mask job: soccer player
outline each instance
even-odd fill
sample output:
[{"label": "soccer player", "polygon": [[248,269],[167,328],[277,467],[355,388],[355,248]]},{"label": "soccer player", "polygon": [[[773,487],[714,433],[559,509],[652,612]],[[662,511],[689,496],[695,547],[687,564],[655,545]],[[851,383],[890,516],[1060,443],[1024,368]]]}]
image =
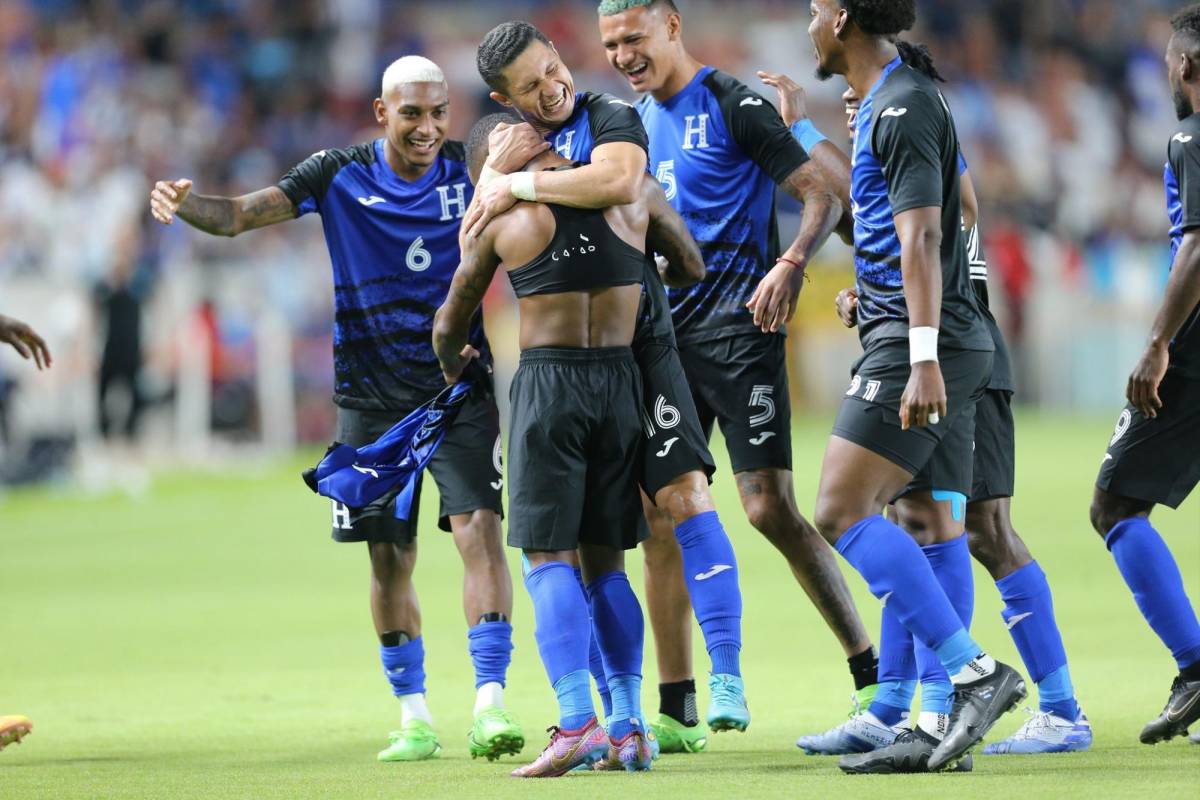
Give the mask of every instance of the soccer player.
[{"label": "soccer player", "polygon": [[[990,658],[967,633],[970,563],[952,543],[963,535],[963,504],[970,491],[974,408],[991,374],[993,344],[970,286],[958,177],[958,143],[952,116],[929,76],[903,64],[892,40],[916,22],[914,1],[812,0],[810,32],[821,78],[842,74],[862,101],[856,124],[852,179],[859,332],[865,353],[856,363],[825,454],[815,516],[818,529],[865,578],[871,591],[911,634],[934,652],[951,679],[955,697],[947,733],[928,759],[932,771],[952,765],[1027,693],[1017,671]],[[932,558],[909,535],[878,513],[916,478],[934,489],[909,495],[939,520],[935,533],[948,558]]]},{"label": "soccer player", "polygon": [[33,360],[37,368],[41,370],[49,368],[52,363],[52,358],[48,347],[43,338],[27,324],[19,320],[0,314],[0,343],[9,344],[24,359]]},{"label": "soccer player", "polygon": [[[334,271],[335,293],[334,359],[338,441],[357,446],[371,442],[445,385],[429,340],[434,311],[445,296],[459,256],[456,233],[472,195],[462,143],[447,141],[448,91],[441,68],[427,59],[411,55],[393,62],[383,74],[381,96],[372,104],[384,136],[366,144],[319,151],[289,171],[277,185],[234,199],[193,194],[190,179],[157,183],[150,199],[154,218],[169,224],[175,216],[210,234],[231,236],[314,212],[320,212]],[[511,582],[500,537],[501,487],[498,410],[488,391],[470,397],[433,459],[430,469],[441,493],[440,527],[451,532],[465,565],[464,605],[468,626],[468,647],[476,671],[475,719],[469,738],[470,753],[493,759],[523,748],[522,730],[503,707],[502,693],[511,651]],[[392,497],[357,511],[334,504],[333,539],[344,542],[367,542],[371,565],[370,603],[385,674],[401,707],[401,727],[378,757],[385,761],[420,760],[436,756],[440,746],[424,696],[424,651],[418,600],[412,578],[416,553],[419,486],[406,522],[395,518]],[[472,327],[472,342],[486,365],[491,359],[480,321]]]},{"label": "soccer player", "polygon": [[[966,162],[960,159],[963,217],[973,286],[996,350],[987,390],[976,410],[972,491],[966,509],[969,552],[991,573],[1006,605],[1002,614],[1029,673],[1038,685],[1040,708],[1010,739],[985,746],[984,754],[1069,752],[1089,749],[1092,739],[1091,726],[1076,702],[1047,579],[1012,526],[1010,510],[1015,464],[1013,422],[1010,406],[1014,386],[1006,343],[988,307],[987,267],[978,226],[978,203]],[[949,699],[948,678],[937,659],[923,646],[914,659],[912,638],[892,615],[885,612],[887,631],[881,639],[881,689],[870,706],[825,734],[801,737],[796,744],[811,754],[841,754],[875,749],[881,743],[894,744],[910,756],[883,752],[873,759],[882,769],[906,764],[923,771],[922,751],[931,752],[945,720],[926,715],[903,741],[896,742],[898,726],[908,714],[918,672],[922,678],[922,713],[944,716]],[[785,75],[759,74],[779,92],[782,117],[795,130],[808,124],[802,88]],[[900,525],[926,547],[931,543],[926,528],[935,522],[902,497],[892,506]],[[903,62],[941,81],[927,48],[904,41],[895,42]],[[856,326],[857,292],[847,288],[838,295],[837,310],[846,327]],[[851,139],[859,102],[852,88],[843,93]],[[934,559],[963,542],[929,552]]]},{"label": "soccer player", "polygon": [[[611,65],[647,96],[636,106],[650,139],[649,165],[701,248],[708,271],[703,282],[669,294],[681,360],[707,438],[718,421],[724,434],[743,509],[751,523],[785,556],[795,576],[836,635],[847,656],[857,691],[876,683],[876,657],[830,548],[796,509],[792,474],[790,412],[784,335],[780,330],[794,313],[807,262],[840,219],[843,207],[826,175],[794,139],[770,103],[732,77],[692,58],[682,42],[683,20],[672,0],[604,0],[598,7],[600,35]],[[664,729],[695,724],[669,707],[669,690],[692,677],[686,615],[687,596],[670,519],[661,513],[649,514],[653,535],[646,545],[646,578],[662,679]],[[774,205],[776,185],[805,204],[799,232],[786,251],[780,252]]]},{"label": "soccer player", "polygon": [[1121,413],[1100,468],[1090,512],[1092,527],[1102,536],[1146,621],[1169,649],[1179,670],[1162,713],[1143,728],[1139,740],[1150,745],[1186,734],[1188,727],[1200,719],[1200,626],[1174,557],[1148,518],[1156,504],[1178,507],[1200,480],[1200,452],[1196,445],[1200,432],[1200,113],[1200,4],[1177,11],[1170,21],[1173,31],[1166,50],[1168,79],[1180,125],[1168,144],[1164,178],[1170,229],[1172,264],[1164,299],[1151,328],[1149,343],[1126,384],[1128,404]]},{"label": "soccer player", "polygon": [[[511,507],[508,544],[521,548],[530,567],[524,579],[534,604],[539,651],[559,701],[560,718],[546,749],[535,762],[512,773],[519,777],[554,777],[604,756],[630,772],[650,769],[650,739],[640,710],[642,612],[624,571],[624,552],[638,542],[637,456],[641,443],[639,370],[631,347],[638,314],[651,218],[649,199],[603,209],[575,209],[556,204],[520,203],[489,221],[481,233],[464,240],[463,257],[447,299],[435,317],[434,347],[450,382],[476,354],[468,342],[468,326],[498,266],[503,263],[519,301],[521,364],[513,381],[509,463]],[[613,705],[606,736],[594,713],[587,674],[593,625]],[[473,178],[482,173],[492,129],[508,115],[491,115],[474,126],[468,154]],[[527,165],[533,171],[570,163],[551,150]],[[586,599],[572,568],[577,549],[586,583]]]},{"label": "soccer player", "polygon": [[[688,593],[712,664],[707,722],[710,731],[745,730],[750,721],[740,669],[741,601],[736,558],[712,502],[707,481],[714,467],[677,351],[665,292],[654,265],[648,263],[644,280],[644,309],[633,345],[642,374],[644,401],[643,414],[647,437],[643,450],[642,489],[655,506],[669,513],[680,546]],[[492,98],[515,110],[565,158],[588,164],[570,171],[497,177],[476,193],[476,203],[463,223],[467,226],[513,204],[515,196],[572,206],[595,207],[624,202],[642,185],[647,161],[647,140],[640,118],[629,104],[604,94],[575,93],[572,77],[545,36],[526,22],[507,22],[492,30],[481,43],[477,57],[480,74],[492,89]],[[656,729],[667,751],[702,749],[708,740],[698,725],[663,727],[661,715]],[[669,698],[681,719],[696,718],[694,683],[676,684]],[[668,284],[683,285],[699,279],[697,273],[681,283],[669,271],[663,275]],[[497,159],[497,141],[488,160]]]}]

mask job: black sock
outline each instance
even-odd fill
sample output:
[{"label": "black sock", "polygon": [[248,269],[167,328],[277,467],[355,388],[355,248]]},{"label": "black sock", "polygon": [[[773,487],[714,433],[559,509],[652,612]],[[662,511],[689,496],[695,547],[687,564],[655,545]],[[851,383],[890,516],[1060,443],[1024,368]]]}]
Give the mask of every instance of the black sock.
[{"label": "black sock", "polygon": [[1200,680],[1200,661],[1198,661],[1180,670],[1180,676],[1186,681],[1195,681]]},{"label": "black sock", "polygon": [[853,656],[848,659],[849,669],[853,678],[856,691],[878,683],[878,673],[879,661],[874,647],[870,646],[864,651]]},{"label": "black sock", "polygon": [[690,679],[682,681],[659,684],[660,701],[659,712],[669,716],[688,727],[692,727],[698,724],[699,720],[696,702],[696,688],[694,679]]}]

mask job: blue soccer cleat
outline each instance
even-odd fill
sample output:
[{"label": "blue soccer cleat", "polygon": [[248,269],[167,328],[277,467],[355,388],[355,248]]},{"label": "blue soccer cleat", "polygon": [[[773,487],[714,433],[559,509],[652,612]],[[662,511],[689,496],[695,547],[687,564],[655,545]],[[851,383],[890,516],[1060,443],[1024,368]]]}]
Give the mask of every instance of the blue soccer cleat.
[{"label": "blue soccer cleat", "polygon": [[891,746],[906,728],[888,726],[867,710],[853,715],[845,722],[823,733],[798,737],[795,745],[809,755],[843,755],[869,752]]},{"label": "blue soccer cleat", "polygon": [[1082,710],[1074,722],[1047,712],[1026,710],[1030,717],[1012,736],[999,742],[986,745],[983,751],[984,755],[1005,754],[1037,754],[1087,751],[1093,739],[1091,725]]},{"label": "blue soccer cleat", "polygon": [[715,733],[729,730],[746,731],[751,719],[744,692],[744,683],[741,677],[723,673],[713,673],[709,678],[710,700],[707,716],[708,727]]}]

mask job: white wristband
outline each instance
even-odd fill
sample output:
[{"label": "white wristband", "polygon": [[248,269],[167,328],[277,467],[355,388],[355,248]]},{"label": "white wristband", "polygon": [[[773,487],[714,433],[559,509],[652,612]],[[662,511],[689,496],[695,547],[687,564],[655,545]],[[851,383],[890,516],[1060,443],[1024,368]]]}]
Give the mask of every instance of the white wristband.
[{"label": "white wristband", "polygon": [[909,331],[910,355],[910,365],[929,361],[938,362],[938,329],[931,327],[911,327]]},{"label": "white wristband", "polygon": [[537,199],[534,183],[534,174],[529,172],[521,172],[513,175],[511,186],[511,194],[518,199],[536,203]]},{"label": "white wristband", "polygon": [[496,170],[485,164],[482,169],[477,182],[477,188],[481,188],[490,182],[503,174]]}]

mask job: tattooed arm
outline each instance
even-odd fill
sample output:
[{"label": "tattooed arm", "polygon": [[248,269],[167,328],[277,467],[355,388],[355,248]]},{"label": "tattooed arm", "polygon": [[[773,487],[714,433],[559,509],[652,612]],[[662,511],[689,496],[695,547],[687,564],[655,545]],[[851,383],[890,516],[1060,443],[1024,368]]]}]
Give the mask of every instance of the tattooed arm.
[{"label": "tattooed arm", "polygon": [[172,181],[158,181],[150,196],[151,212],[155,219],[164,224],[171,224],[176,215],[192,226],[209,234],[231,237],[243,232],[289,220],[298,216],[298,210],[279,187],[274,186],[233,198],[198,195],[191,192],[192,182],[189,178]]},{"label": "tattooed arm", "polygon": [[462,248],[460,264],[455,273],[446,299],[434,315],[433,332],[433,347],[440,363],[447,383],[455,383],[471,359],[480,354],[468,344],[470,321],[479,307],[500,262],[495,250],[493,229],[497,226],[489,226],[481,236],[466,239]]}]

